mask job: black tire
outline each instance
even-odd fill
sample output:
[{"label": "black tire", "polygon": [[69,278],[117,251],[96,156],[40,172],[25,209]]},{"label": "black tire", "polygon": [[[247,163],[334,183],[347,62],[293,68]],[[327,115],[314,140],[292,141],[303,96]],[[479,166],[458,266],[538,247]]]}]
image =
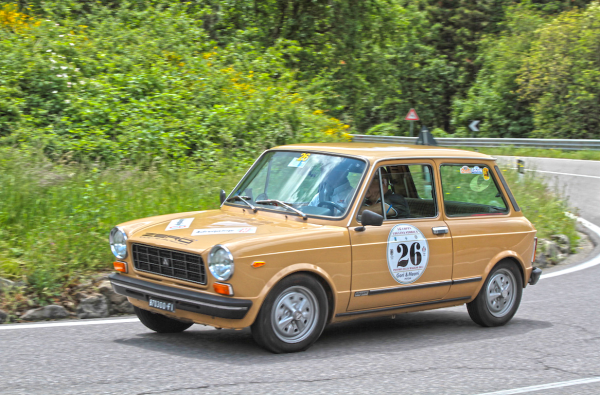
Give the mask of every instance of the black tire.
[{"label": "black tire", "polygon": [[255,321],[251,327],[253,337],[260,346],[274,353],[287,353],[305,351],[319,338],[325,326],[328,313],[328,307],[327,296],[320,282],[310,275],[306,274],[296,274],[285,278],[275,286],[267,296]]},{"label": "black tire", "polygon": [[[510,321],[515,314],[519,306],[521,300],[523,289],[523,280],[520,272],[514,261],[502,261],[493,268],[478,295],[475,299],[467,304],[467,310],[472,320],[479,325],[485,327],[493,327],[503,325]],[[505,286],[510,283],[510,287]]]},{"label": "black tire", "polygon": [[178,333],[184,331],[193,325],[193,323],[184,322],[167,317],[163,315],[144,310],[134,306],[134,311],[141,322],[148,328],[159,333]]}]

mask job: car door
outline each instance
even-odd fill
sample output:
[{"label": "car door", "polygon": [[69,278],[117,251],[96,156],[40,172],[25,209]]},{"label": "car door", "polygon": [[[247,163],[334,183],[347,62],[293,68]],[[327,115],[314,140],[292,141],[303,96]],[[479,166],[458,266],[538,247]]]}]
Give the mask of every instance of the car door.
[{"label": "car door", "polygon": [[[403,198],[410,211],[397,217],[391,215],[395,210],[384,205],[377,209],[381,213],[386,212],[382,226],[366,226],[363,231],[359,227],[349,229],[352,248],[352,277],[349,310],[361,310],[440,299],[449,291],[452,277],[452,239],[445,222],[441,218],[439,207],[440,202],[437,175],[433,161],[413,161],[391,162],[377,168],[368,180],[359,204],[363,206],[371,183],[388,178],[388,191],[384,191],[383,205],[387,197],[391,203],[402,199],[392,198],[392,194],[399,195]],[[386,184],[381,181],[379,194]]]}]

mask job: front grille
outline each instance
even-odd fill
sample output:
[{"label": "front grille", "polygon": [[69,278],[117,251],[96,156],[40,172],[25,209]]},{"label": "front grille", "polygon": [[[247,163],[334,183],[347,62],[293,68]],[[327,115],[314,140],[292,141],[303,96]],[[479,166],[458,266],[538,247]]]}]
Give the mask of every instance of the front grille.
[{"label": "front grille", "polygon": [[132,244],[134,266],[136,270],[143,271],[169,277],[201,284],[206,284],[206,275],[203,260],[201,256],[163,248],[154,247],[138,244]]}]

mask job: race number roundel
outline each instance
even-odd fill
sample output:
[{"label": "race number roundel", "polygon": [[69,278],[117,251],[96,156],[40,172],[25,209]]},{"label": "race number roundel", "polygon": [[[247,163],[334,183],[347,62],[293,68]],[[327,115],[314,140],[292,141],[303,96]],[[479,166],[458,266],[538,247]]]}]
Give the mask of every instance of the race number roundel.
[{"label": "race number roundel", "polygon": [[398,283],[405,284],[413,283],[422,275],[426,268],[429,256],[429,251],[427,239],[424,236],[416,227],[406,224],[398,224],[393,227],[389,233],[387,245],[387,259],[389,270],[392,276]]}]

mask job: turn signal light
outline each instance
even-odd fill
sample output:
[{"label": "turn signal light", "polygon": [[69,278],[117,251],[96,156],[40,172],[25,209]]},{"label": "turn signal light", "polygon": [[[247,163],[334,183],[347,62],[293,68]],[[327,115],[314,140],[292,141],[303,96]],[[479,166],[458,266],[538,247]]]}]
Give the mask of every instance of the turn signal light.
[{"label": "turn signal light", "polygon": [[252,267],[257,268],[262,266],[266,264],[266,262],[262,261],[254,261],[251,266],[254,266]]},{"label": "turn signal light", "polygon": [[121,272],[126,273],[128,272],[127,267],[127,263],[118,261],[115,261],[113,264],[115,270]]},{"label": "turn signal light", "polygon": [[233,294],[233,289],[231,285],[229,284],[218,283],[214,283],[213,286],[215,292],[219,294],[227,295],[228,296],[232,296]]}]

